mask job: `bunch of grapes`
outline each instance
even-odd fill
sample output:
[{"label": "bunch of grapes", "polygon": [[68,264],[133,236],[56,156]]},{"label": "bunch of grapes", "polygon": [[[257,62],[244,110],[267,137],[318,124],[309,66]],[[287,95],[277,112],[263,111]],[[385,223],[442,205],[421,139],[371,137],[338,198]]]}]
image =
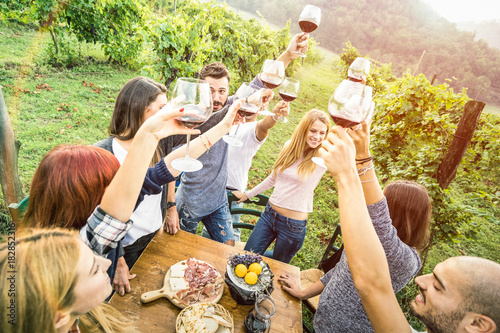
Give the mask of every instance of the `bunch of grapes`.
[{"label": "bunch of grapes", "polygon": [[244,264],[247,268],[251,264],[256,262],[259,263],[262,261],[262,257],[258,254],[246,254],[242,255],[237,255],[233,256],[230,260],[230,266],[235,267],[239,264]]}]

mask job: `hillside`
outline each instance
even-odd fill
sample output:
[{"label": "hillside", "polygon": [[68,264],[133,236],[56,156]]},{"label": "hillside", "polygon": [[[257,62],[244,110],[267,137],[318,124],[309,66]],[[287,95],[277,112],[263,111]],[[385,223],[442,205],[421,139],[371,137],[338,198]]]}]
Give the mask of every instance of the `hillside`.
[{"label": "hillside", "polygon": [[475,34],[476,40],[482,39],[486,41],[491,47],[494,47],[500,50],[500,20],[493,21],[481,22],[476,22],[470,21],[457,23],[457,28],[460,30],[467,31],[471,32]]},{"label": "hillside", "polygon": [[301,0],[290,0],[285,7],[277,0],[226,0],[230,5],[252,12],[258,11],[264,18],[272,24],[283,26],[288,19],[292,21],[291,32],[299,32],[298,26],[295,22],[305,4],[310,2],[322,8],[322,21],[318,29],[310,35],[324,47],[336,53],[341,52],[348,40],[363,54],[368,55],[373,59],[386,63],[392,63],[393,72],[401,76],[406,70],[416,74],[423,72],[431,81],[435,75],[435,83],[448,83],[457,91],[468,88],[468,96],[500,106],[500,50],[492,47],[483,40],[477,40],[478,35],[471,32],[458,30],[456,24],[448,22],[420,0],[376,0],[370,1],[324,0],[309,1]]}]

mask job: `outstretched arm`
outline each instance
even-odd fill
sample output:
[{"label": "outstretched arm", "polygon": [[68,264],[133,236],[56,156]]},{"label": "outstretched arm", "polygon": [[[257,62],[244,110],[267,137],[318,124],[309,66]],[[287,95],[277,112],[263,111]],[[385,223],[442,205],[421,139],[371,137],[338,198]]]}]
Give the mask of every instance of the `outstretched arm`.
[{"label": "outstretched arm", "polygon": [[352,140],[342,127],[335,126],[324,142],[320,152],[328,168],[337,182],[338,188],[340,221],[342,228],[342,233],[346,255],[353,280],[366,312],[371,322],[375,332],[410,332],[409,326],[400,308],[392,288],[389,270],[384,251],[370,219],[366,206],[362,185],[357,172],[355,162],[356,151]]},{"label": "outstretched arm", "polygon": [[[190,157],[197,158],[210,148],[211,146],[229,132],[233,125],[244,121],[244,117],[243,117],[237,113],[243,102],[243,100],[236,100],[230,107],[222,121],[212,128],[191,142],[190,141],[189,153]],[[182,172],[171,167],[171,162],[175,159],[184,157],[186,154],[186,145],[185,145],[173,151],[164,158],[165,163],[170,173],[175,177],[176,177]]]},{"label": "outstretched arm", "polygon": [[[256,126],[255,131],[256,136],[259,141],[263,141],[267,136],[270,129],[277,123],[273,116],[267,116],[258,122]],[[276,115],[286,117],[289,113],[290,108],[288,103],[284,101],[280,101],[274,107],[273,111]]]},{"label": "outstretched arm", "polygon": [[199,131],[186,128],[178,123],[174,118],[182,115],[182,111],[173,111],[166,107],[153,116],[147,119],[138,131],[135,137],[125,160],[106,190],[101,201],[100,208],[109,215],[120,221],[128,221],[133,211],[143,183],[152,156],[158,144],[159,140],[169,135],[178,134],[199,133]]}]

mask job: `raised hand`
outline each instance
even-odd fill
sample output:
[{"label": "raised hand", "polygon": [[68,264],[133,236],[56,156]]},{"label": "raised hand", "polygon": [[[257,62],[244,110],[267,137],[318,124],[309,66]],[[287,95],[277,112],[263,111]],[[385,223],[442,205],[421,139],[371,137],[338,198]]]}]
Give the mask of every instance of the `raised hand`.
[{"label": "raised hand", "polygon": [[289,102],[284,102],[286,101],[282,100],[278,102],[273,109],[273,112],[277,118],[284,118],[289,115],[290,109]]},{"label": "raised hand", "polygon": [[144,130],[151,132],[158,140],[171,135],[182,134],[198,134],[201,132],[196,129],[191,129],[187,128],[174,119],[183,115],[184,107],[176,111],[172,110],[172,109],[168,103],[154,115],[146,120],[141,127]]},{"label": "raised hand", "polygon": [[337,125],[333,127],[327,137],[323,142],[319,152],[324,160],[325,164],[334,177],[337,182],[340,178],[347,173],[353,172],[357,175],[355,160],[356,149],[352,140],[343,127]]},{"label": "raised hand", "polygon": [[302,53],[307,53],[308,49],[308,42],[309,34],[307,33],[302,32],[295,35],[290,42],[287,48],[286,53],[291,61],[292,60],[293,60],[301,56],[300,55],[300,54],[296,52],[299,51]]},{"label": "raised hand", "polygon": [[356,126],[347,129],[346,131],[352,139],[356,148],[356,158],[359,159],[366,158],[370,156],[369,146],[370,144],[370,125],[364,120],[362,123]]}]

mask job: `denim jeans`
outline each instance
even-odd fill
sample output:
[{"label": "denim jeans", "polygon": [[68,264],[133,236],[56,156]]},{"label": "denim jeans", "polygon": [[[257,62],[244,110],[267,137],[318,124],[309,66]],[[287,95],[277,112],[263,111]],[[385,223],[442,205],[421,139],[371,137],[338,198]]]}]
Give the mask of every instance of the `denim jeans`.
[{"label": "denim jeans", "polygon": [[192,218],[189,213],[185,204],[182,205],[178,211],[180,228],[185,231],[195,234],[198,225],[201,220],[208,231],[210,238],[219,242],[224,243],[229,240],[234,240],[232,229],[232,222],[227,201],[224,205],[210,214],[199,218]]},{"label": "denim jeans", "polygon": [[289,263],[295,254],[299,251],[303,244],[307,228],[307,220],[297,220],[286,217],[276,212],[268,203],[264,211],[251,234],[245,246],[245,250],[263,255],[271,243],[276,239],[273,255],[273,259]]},{"label": "denim jeans", "polygon": [[[234,223],[238,223],[242,214],[237,214],[235,215],[231,215],[232,222],[231,225],[232,230],[235,242],[236,241],[240,241],[241,236],[241,232],[240,228],[233,229],[233,225]],[[241,208],[243,207],[243,203],[237,203],[237,201],[233,201],[231,204],[231,209],[237,208]],[[207,227],[203,227],[202,234],[203,237],[207,238],[211,238],[206,228]]]}]

